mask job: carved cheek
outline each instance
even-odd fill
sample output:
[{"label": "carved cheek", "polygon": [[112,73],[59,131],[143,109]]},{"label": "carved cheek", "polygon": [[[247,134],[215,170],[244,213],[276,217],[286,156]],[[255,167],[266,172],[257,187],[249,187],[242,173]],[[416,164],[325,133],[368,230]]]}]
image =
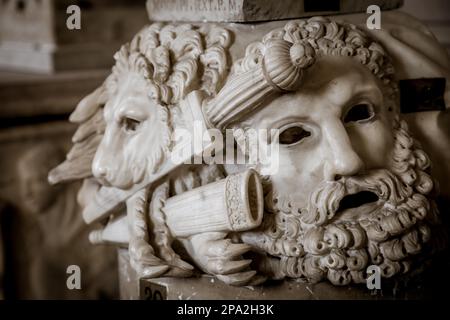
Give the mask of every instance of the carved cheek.
[{"label": "carved cheek", "polygon": [[392,130],[382,121],[378,120],[364,125],[349,128],[349,134],[352,144],[364,163],[366,169],[385,168],[387,167],[393,150],[394,139]]},{"label": "carved cheek", "polygon": [[285,195],[289,194],[295,201],[299,205],[306,204],[309,197],[310,192],[316,188],[324,179],[323,170],[323,155],[319,146],[315,146],[314,148],[306,148],[296,147],[289,150],[284,149],[280,149],[280,167],[277,174],[273,175],[271,179],[277,192]]}]

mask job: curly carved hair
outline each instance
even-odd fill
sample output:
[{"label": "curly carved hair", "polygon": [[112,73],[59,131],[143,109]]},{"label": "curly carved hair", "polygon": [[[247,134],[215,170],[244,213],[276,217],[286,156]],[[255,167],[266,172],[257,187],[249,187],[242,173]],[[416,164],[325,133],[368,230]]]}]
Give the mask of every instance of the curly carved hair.
[{"label": "curly carved hair", "polygon": [[116,63],[107,81],[108,95],[114,95],[118,88],[118,83],[121,77],[131,71],[137,73],[147,80],[149,90],[148,94],[160,104],[167,105],[178,103],[188,92],[197,89],[202,89],[209,95],[216,93],[220,88],[228,70],[226,49],[231,43],[229,32],[225,29],[214,26],[209,29],[196,27],[190,24],[178,25],[165,25],[156,23],[142,29],[130,42],[122,46],[120,50],[114,56]]}]

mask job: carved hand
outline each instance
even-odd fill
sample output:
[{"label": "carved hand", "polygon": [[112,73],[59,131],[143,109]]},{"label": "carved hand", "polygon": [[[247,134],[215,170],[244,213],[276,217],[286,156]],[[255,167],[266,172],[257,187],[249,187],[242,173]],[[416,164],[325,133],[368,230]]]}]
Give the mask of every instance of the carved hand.
[{"label": "carved hand", "polygon": [[242,255],[250,250],[251,246],[240,243],[238,244],[232,243],[231,239],[226,239],[227,234],[222,232],[209,232],[192,236],[187,240],[183,241],[187,250],[200,269],[207,273],[215,275],[220,280],[228,284],[237,286],[248,285],[255,285],[262,282],[266,279],[258,275],[256,271],[250,270],[249,266],[252,260],[244,260]]},{"label": "carved hand", "polygon": [[150,278],[157,277],[163,274],[169,270],[169,266],[167,265],[160,259],[155,256],[153,248],[143,239],[138,237],[132,237],[130,240],[129,247],[130,263],[133,269],[135,270],[139,277]]}]

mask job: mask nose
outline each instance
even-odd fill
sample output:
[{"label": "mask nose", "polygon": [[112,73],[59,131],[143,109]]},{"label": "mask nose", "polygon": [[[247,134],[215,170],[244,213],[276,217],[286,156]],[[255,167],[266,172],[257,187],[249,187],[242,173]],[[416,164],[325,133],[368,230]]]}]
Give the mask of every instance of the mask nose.
[{"label": "mask nose", "polygon": [[97,153],[94,158],[94,160],[92,164],[92,171],[95,177],[101,180],[106,180],[108,176],[110,169],[105,158]]},{"label": "mask nose", "polygon": [[330,151],[330,155],[329,160],[326,164],[325,169],[325,178],[329,181],[339,180],[343,176],[351,176],[360,173],[364,167],[364,163],[353,147],[347,132],[344,126],[340,120],[330,121],[324,129],[324,134],[328,142],[328,147]]}]

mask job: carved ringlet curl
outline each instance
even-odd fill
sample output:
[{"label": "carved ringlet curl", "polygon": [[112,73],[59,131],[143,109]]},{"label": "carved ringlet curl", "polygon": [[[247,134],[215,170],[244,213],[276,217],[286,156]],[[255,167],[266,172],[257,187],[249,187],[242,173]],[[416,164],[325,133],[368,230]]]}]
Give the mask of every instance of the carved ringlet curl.
[{"label": "carved ringlet curl", "polygon": [[340,250],[336,249],[332,249],[327,255],[321,256],[320,261],[320,265],[324,270],[331,269],[337,269],[335,270],[342,269],[345,265],[346,267],[346,257],[344,252]]},{"label": "carved ringlet curl", "polygon": [[[304,277],[305,277],[310,281],[314,283],[323,280],[326,276],[326,271],[320,266],[320,262],[321,258],[318,256],[310,255],[306,255],[299,259],[299,263],[300,269]],[[282,263],[280,265],[283,271],[285,268]],[[279,261],[282,262],[284,261]]]},{"label": "carved ringlet curl", "polygon": [[108,91],[111,96],[117,92],[118,84],[122,76],[127,75],[130,71],[135,72],[144,77],[148,84],[149,96],[156,100],[156,104],[169,105],[177,103],[193,90],[202,89],[209,95],[214,95],[220,89],[228,71],[228,58],[224,51],[231,43],[229,32],[225,29],[215,26],[208,28],[198,28],[191,24],[175,25],[165,25],[161,23],[155,23],[142,29],[132,40],[129,44],[124,45],[115,55],[116,62],[111,76],[107,82]]},{"label": "carved ringlet curl", "polygon": [[212,96],[219,91],[223,84],[227,70],[228,66],[226,56],[227,54],[224,48],[219,46],[214,45],[206,50],[201,56],[200,60],[204,68],[204,71],[202,79],[202,88],[207,94]]},{"label": "carved ringlet curl", "polygon": [[346,264],[347,268],[351,271],[361,271],[365,270],[369,260],[369,256],[366,250],[365,249],[361,249],[359,250],[349,250],[345,253],[347,253]]},{"label": "carved ringlet curl", "polygon": [[327,276],[328,280],[333,284],[338,286],[342,286],[350,284],[352,281],[352,276],[349,270],[342,270],[328,269]]}]

